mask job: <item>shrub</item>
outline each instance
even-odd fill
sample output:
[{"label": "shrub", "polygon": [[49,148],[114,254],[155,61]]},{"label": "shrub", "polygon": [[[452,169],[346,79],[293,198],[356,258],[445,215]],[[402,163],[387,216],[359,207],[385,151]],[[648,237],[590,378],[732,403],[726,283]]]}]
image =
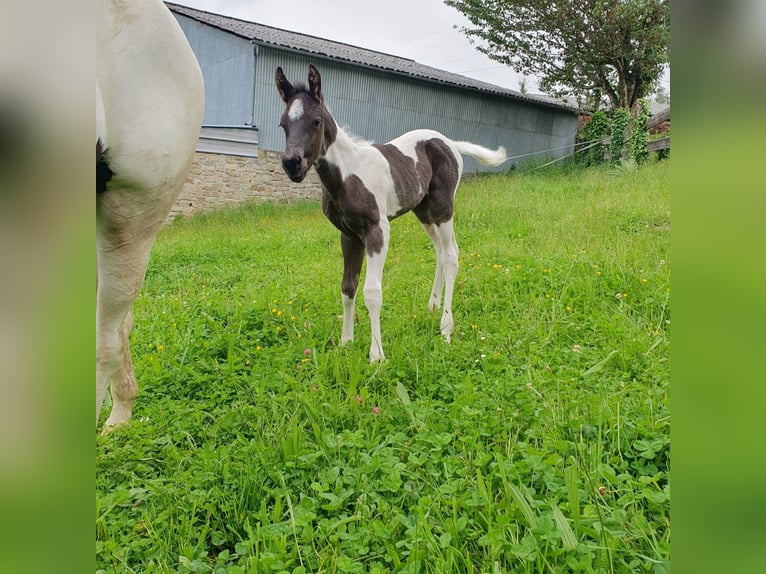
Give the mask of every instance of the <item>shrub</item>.
[{"label": "shrub", "polygon": [[596,165],[603,162],[604,151],[604,147],[602,143],[598,143],[586,149],[583,149],[595,142],[601,142],[606,136],[609,130],[610,124],[609,118],[604,111],[597,111],[592,116],[579,130],[576,137],[576,151],[582,149],[577,156],[577,163],[586,166]]},{"label": "shrub", "polygon": [[610,146],[609,150],[610,154],[610,163],[615,164],[620,163],[625,147],[625,134],[629,125],[630,117],[629,110],[622,108],[618,108],[613,111],[611,126]]},{"label": "shrub", "polygon": [[639,164],[645,163],[649,157],[649,153],[647,149],[648,134],[647,127],[647,122],[649,118],[649,109],[647,101],[643,99],[637,103],[631,127],[630,140],[629,138],[630,156]]}]

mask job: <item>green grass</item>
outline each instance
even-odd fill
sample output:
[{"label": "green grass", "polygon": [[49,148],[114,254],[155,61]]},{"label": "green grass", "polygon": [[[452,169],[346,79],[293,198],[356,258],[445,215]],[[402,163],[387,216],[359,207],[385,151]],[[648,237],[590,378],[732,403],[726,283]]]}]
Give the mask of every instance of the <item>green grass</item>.
[{"label": "green grass", "polygon": [[433,248],[412,214],[393,221],[383,292],[382,333],[387,363],[368,364],[369,322],[360,295],[355,343],[340,348],[342,262],[337,234],[316,203],[252,205],[199,216],[167,226],[158,236],[143,292],[136,304],[132,348],[140,389],[131,426],[96,440],[96,570],[104,572],[210,572],[232,574],[271,572],[669,572],[670,525],[669,428],[670,266],[669,161],[634,169],[564,169],[468,179],[458,190],[455,224],[461,254],[454,306],[456,329],[449,346],[439,337],[439,314],[426,311],[434,269]]}]

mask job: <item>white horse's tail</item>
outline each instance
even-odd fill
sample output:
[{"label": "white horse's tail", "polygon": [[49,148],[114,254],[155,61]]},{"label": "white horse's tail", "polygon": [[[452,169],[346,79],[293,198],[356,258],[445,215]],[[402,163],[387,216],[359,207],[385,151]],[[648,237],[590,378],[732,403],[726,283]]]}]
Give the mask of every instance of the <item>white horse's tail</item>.
[{"label": "white horse's tail", "polygon": [[453,142],[461,154],[472,156],[484,164],[490,166],[499,166],[507,160],[506,149],[501,145],[496,151],[468,142],[455,141]]}]

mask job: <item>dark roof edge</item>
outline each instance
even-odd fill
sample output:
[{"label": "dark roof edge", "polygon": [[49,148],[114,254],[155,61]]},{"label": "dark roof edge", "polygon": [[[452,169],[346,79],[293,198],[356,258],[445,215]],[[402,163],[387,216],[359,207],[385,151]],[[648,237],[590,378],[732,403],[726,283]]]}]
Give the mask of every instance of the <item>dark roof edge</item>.
[{"label": "dark roof edge", "polygon": [[[577,108],[563,103],[559,104],[541,99],[531,98],[511,92],[499,91],[492,89],[482,89],[476,86],[467,85],[436,78],[398,70],[357,61],[337,55],[333,55],[317,52],[311,52],[290,46],[252,39],[251,43],[303,55],[310,54],[318,59],[343,63],[388,74],[444,86],[488,94],[493,96],[511,98],[527,103],[550,107],[575,114],[579,113]],[[491,84],[486,84],[501,90],[505,89]]]},{"label": "dark roof edge", "polygon": [[[312,54],[327,60],[339,61],[362,68],[384,72],[428,82],[515,99],[520,101],[578,114],[578,108],[563,102],[557,102],[547,99],[527,96],[513,90],[419,63],[414,60],[341,42],[275,27],[247,20],[219,14],[166,1],[165,3],[171,11],[217,29],[248,40],[255,44],[267,46],[302,54]],[[206,15],[238,22],[248,25],[255,25],[279,32],[283,32],[342,46],[346,46],[362,52],[381,55],[404,62],[413,63],[427,70],[433,70],[456,78],[455,80],[419,74],[384,66],[378,66],[338,55],[302,49],[282,43],[257,38],[211,22],[200,15]],[[465,79],[464,83],[457,80],[457,78]]]},{"label": "dark roof edge", "polygon": [[[399,59],[404,61],[415,62],[413,60],[400,56],[362,47],[309,34],[284,29],[273,26],[239,18],[216,13],[171,2],[164,1],[170,10],[186,16],[216,28],[249,40],[254,41],[256,40],[248,35],[215,25],[208,21],[202,20],[191,14],[186,14],[186,10],[202,13],[212,16],[225,18],[246,24],[253,24],[279,32],[285,32],[336,44],[349,47],[360,50]],[[259,40],[258,43],[268,44],[268,42]],[[182,10],[173,10],[177,8]]]}]

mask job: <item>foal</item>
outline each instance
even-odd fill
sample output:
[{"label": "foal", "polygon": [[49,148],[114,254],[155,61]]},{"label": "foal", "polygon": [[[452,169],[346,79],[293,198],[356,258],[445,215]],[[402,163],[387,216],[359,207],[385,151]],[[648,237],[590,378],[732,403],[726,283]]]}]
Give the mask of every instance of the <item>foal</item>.
[{"label": "foal", "polygon": [[353,340],[354,320],[354,305],[362,263],[366,253],[367,270],[363,293],[371,324],[371,345],[369,355],[371,362],[385,360],[381,341],[380,314],[382,303],[382,274],[389,243],[390,220],[409,211],[414,213],[433,242],[436,253],[436,270],[428,307],[432,311],[439,308],[444,293],[444,308],[440,324],[440,332],[449,343],[453,326],[451,306],[454,284],[458,269],[458,250],[452,221],[454,197],[463,167],[462,154],[467,154],[488,165],[497,166],[506,160],[505,148],[500,147],[496,152],[468,142],[454,142],[436,131],[426,130],[410,131],[386,144],[372,144],[355,140],[338,126],[324,104],[319,73],[312,64],[309,68],[309,87],[290,84],[279,66],[276,71],[276,86],[286,107],[280,123],[286,134],[286,149],[282,157],[283,169],[293,182],[302,182],[311,167],[315,167],[323,185],[322,208],[325,215],[339,230],[344,263],[342,286],[343,316],[342,345]]}]

